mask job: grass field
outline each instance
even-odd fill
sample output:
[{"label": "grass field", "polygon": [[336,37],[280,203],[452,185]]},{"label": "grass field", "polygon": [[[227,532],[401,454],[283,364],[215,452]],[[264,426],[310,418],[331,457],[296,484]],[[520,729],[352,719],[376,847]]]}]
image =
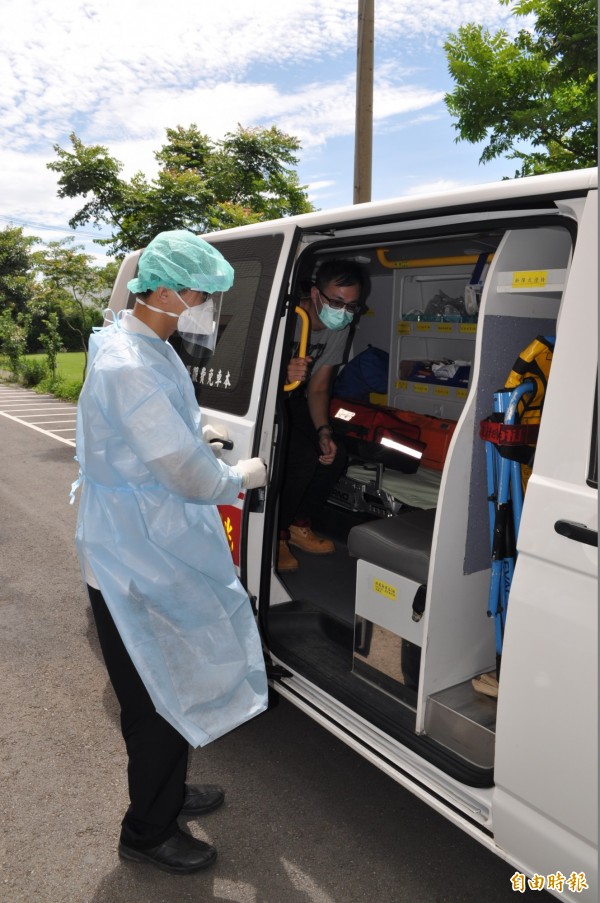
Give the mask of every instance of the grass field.
[{"label": "grass field", "polygon": [[[57,373],[58,377],[68,382],[82,381],[85,362],[85,356],[83,352],[69,352],[67,353],[59,353],[57,356]],[[32,354],[24,356],[26,360],[35,360],[46,361],[46,355],[42,353],[40,354]]]}]

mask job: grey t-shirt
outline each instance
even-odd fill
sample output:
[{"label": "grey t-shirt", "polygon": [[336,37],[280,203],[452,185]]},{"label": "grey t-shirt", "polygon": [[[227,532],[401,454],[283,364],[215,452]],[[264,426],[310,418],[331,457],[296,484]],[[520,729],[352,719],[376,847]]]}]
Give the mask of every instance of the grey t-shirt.
[{"label": "grey t-shirt", "polygon": [[[340,330],[332,330],[325,328],[321,330],[311,330],[308,341],[306,354],[314,360],[311,369],[311,376],[324,365],[337,366],[343,363],[346,346],[349,336],[348,328]],[[298,319],[293,342],[291,346],[291,357],[298,357],[302,321]]]}]

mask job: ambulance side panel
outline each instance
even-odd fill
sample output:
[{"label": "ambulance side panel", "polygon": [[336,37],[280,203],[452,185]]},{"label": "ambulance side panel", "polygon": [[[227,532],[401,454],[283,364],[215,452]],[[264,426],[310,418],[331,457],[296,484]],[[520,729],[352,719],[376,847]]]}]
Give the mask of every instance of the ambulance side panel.
[{"label": "ambulance side panel", "polygon": [[[597,720],[597,488],[592,457],[596,455],[595,419],[597,368],[598,291],[597,280],[597,193],[592,191],[586,201],[560,313],[554,357],[546,397],[533,474],[528,485],[518,544],[519,556],[511,590],[502,659],[497,721],[493,820],[495,841],[516,861],[535,863],[539,873],[546,875],[585,873],[590,899],[597,899],[597,802],[598,795]],[[565,522],[584,526],[575,539],[562,535]]]}]

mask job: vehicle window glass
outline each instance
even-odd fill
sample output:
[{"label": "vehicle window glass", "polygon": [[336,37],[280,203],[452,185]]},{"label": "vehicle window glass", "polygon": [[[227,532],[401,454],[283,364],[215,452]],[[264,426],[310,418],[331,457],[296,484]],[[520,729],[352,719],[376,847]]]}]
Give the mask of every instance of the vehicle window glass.
[{"label": "vehicle window glass", "polygon": [[191,376],[199,405],[236,415],[245,415],[248,410],[266,310],[283,241],[281,234],[238,240],[211,241],[235,269],[234,285],[223,296],[216,348],[211,356],[201,350],[191,355],[175,336],[173,344]]}]

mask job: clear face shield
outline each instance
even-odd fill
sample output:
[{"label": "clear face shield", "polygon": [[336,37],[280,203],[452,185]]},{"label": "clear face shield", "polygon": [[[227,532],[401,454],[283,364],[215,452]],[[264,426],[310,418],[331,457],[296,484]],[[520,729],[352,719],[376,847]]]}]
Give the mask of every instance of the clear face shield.
[{"label": "clear face shield", "polygon": [[200,358],[204,360],[211,356],[215,348],[218,337],[218,328],[221,311],[223,292],[216,292],[209,295],[202,304],[191,307],[186,306],[186,310],[178,318],[177,330],[181,338],[183,347],[190,356],[196,359]]}]

